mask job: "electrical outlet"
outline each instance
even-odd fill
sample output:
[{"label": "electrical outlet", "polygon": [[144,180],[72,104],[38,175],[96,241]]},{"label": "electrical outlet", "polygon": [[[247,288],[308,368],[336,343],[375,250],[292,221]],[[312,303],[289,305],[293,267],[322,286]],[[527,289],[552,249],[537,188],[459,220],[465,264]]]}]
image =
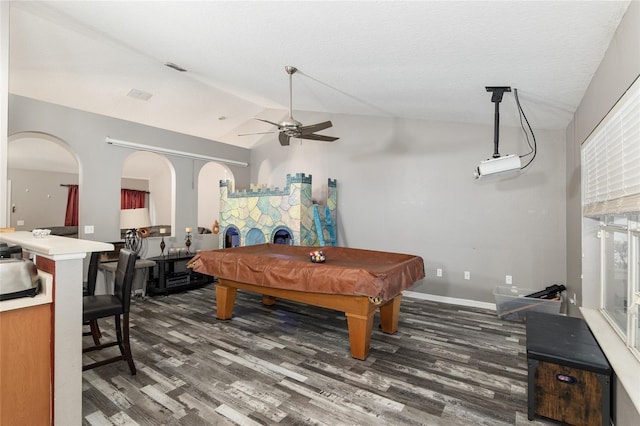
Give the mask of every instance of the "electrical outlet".
[{"label": "electrical outlet", "polygon": [[437,278],[438,277],[442,277],[443,275],[443,270],[440,268],[439,267],[436,271]]},{"label": "electrical outlet", "polygon": [[464,279],[466,280],[470,280],[470,272],[468,271],[464,271]]},{"label": "electrical outlet", "polygon": [[87,234],[93,234],[94,232],[94,226],[92,225],[85,225],[84,228],[84,233]]},{"label": "electrical outlet", "polygon": [[512,276],[510,275],[506,275],[505,282],[507,284],[511,285],[512,283]]},{"label": "electrical outlet", "polygon": [[17,220],[17,226],[24,226],[24,220]]}]

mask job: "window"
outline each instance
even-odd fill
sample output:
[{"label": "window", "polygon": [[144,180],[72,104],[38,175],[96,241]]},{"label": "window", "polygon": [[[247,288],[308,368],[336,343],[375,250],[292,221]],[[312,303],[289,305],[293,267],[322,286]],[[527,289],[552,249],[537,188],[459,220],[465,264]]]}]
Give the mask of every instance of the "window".
[{"label": "window", "polygon": [[640,233],[635,232],[633,238],[633,250],[635,254],[634,258],[635,258],[634,266],[635,272],[632,276],[632,286],[635,290],[632,294],[632,302],[630,305],[632,310],[629,314],[629,329],[631,334],[628,339],[633,344],[633,351],[636,357],[640,359],[640,253]]},{"label": "window", "polygon": [[640,290],[640,81],[638,78],[592,133],[582,147],[583,216],[588,220],[599,221],[600,255],[600,312],[609,322],[632,353],[640,360],[640,323],[639,317]]},{"label": "window", "polygon": [[604,314],[624,339],[631,337],[631,324],[628,324],[628,320],[634,318],[635,314],[629,310],[630,305],[638,291],[637,280],[638,273],[637,244],[639,236],[634,230],[638,228],[637,216],[632,215],[628,216],[606,216],[600,226],[601,250],[601,267],[602,299],[601,308]]}]

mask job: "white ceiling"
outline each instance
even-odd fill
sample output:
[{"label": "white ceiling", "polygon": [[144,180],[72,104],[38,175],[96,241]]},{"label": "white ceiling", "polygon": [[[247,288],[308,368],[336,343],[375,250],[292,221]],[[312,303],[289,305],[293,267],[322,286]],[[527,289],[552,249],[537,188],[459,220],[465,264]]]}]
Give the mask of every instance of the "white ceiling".
[{"label": "white ceiling", "polygon": [[[563,129],[568,125],[630,1],[513,1],[356,1],[346,2],[312,1],[262,2],[230,1],[12,2],[10,30],[10,89],[11,93],[250,148],[260,137],[238,137],[237,133],[272,130],[269,125],[252,119],[257,116],[277,122],[286,115],[289,88],[284,65],[296,65],[302,72],[294,75],[293,109],[325,113],[327,118],[339,113],[493,124],[493,106],[484,86],[505,85],[519,88],[520,100],[534,129]],[[504,125],[518,125],[512,94],[506,94],[501,118]],[[147,102],[126,96],[132,88],[153,94]],[[171,61],[189,70],[182,74],[163,65]],[[321,133],[340,136],[336,126]]]}]

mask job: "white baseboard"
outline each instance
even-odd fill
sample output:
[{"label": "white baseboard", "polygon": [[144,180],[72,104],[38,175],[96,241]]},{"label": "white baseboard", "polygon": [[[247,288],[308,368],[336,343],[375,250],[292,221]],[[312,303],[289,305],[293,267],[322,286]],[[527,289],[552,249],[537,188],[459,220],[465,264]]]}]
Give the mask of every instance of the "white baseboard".
[{"label": "white baseboard", "polygon": [[496,306],[495,303],[483,302],[474,300],[466,299],[455,298],[443,296],[434,295],[426,293],[411,291],[403,291],[403,295],[407,297],[417,298],[418,299],[427,300],[457,305],[473,307],[485,309],[496,310]]}]

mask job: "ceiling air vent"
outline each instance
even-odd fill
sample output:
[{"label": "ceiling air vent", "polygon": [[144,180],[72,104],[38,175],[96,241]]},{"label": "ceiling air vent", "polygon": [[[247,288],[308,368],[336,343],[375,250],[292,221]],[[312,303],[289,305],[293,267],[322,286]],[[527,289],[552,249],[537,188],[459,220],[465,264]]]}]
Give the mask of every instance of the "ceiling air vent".
[{"label": "ceiling air vent", "polygon": [[132,89],[128,92],[127,96],[140,100],[147,101],[153,96],[152,94],[141,90],[136,89]]}]

